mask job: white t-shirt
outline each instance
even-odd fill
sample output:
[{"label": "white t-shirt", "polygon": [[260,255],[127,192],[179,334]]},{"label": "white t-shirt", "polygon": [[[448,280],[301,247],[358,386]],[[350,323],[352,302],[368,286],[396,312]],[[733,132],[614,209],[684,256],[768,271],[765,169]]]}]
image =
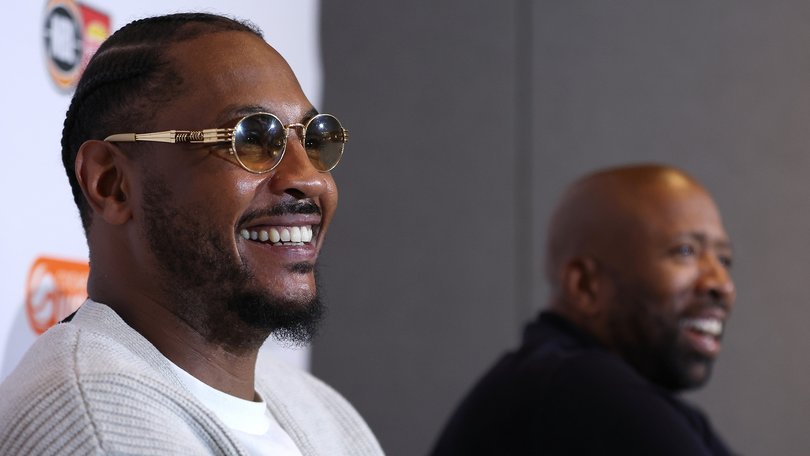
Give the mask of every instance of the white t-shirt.
[{"label": "white t-shirt", "polygon": [[218,390],[201,381],[170,361],[172,367],[188,390],[223,422],[232,432],[244,449],[251,455],[303,456],[296,445],[268,410],[263,399],[258,402],[241,399]]}]

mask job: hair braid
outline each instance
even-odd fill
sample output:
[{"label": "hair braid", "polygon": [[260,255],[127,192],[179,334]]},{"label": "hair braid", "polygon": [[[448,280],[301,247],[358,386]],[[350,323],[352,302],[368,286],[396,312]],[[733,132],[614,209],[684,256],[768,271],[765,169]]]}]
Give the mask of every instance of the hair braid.
[{"label": "hair braid", "polygon": [[261,32],[251,24],[237,21],[226,17],[203,13],[182,13],[135,20],[118,30],[103,43],[90,61],[78,84],[65,118],[61,143],[63,163],[85,231],[89,230],[91,219],[91,210],[83,194],[75,174],[75,160],[79,149],[84,142],[91,139],[100,139],[124,129],[130,131],[149,127],[144,124],[161,101],[182,88],[182,80],[164,58],[165,52],[170,45],[195,38],[203,34],[227,31],[238,31],[250,33],[262,38]]}]

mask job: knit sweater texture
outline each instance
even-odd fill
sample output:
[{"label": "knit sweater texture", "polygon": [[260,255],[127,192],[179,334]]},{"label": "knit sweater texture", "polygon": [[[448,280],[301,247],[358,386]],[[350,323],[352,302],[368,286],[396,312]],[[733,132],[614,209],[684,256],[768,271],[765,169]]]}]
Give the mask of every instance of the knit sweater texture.
[{"label": "knit sweater texture", "polygon": [[[129,326],[110,307],[87,300],[70,323],[59,324],[42,335],[25,355],[18,366],[0,386],[0,455],[80,455],[246,455],[231,432],[183,386],[166,359],[154,346]],[[272,414],[297,445],[304,456],[374,456],[384,454],[370,429],[348,402],[328,386],[305,372],[263,355],[257,367],[256,388]]]}]

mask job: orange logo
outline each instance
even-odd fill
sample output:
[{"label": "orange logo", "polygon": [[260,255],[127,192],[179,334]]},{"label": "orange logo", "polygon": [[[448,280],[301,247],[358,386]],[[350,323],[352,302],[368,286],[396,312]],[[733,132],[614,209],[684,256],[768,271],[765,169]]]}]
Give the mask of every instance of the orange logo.
[{"label": "orange logo", "polygon": [[44,257],[40,257],[32,265],[28,276],[25,306],[29,323],[32,329],[36,334],[40,334],[77,309],[87,297],[86,285],[89,272],[89,265],[85,262],[78,262]]},{"label": "orange logo", "polygon": [[78,80],[87,64],[100,45],[110,34],[110,20],[109,16],[88,6],[76,2],[72,0],[50,0],[46,6],[44,28],[45,52],[49,73],[59,89],[67,91],[71,90]]}]

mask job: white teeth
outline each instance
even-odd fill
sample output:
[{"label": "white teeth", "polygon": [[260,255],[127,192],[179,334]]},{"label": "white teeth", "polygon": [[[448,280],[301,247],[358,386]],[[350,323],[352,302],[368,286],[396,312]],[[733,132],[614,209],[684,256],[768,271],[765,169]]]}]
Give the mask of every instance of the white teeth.
[{"label": "white teeth", "polygon": [[691,329],[713,336],[720,336],[723,331],[723,324],[720,320],[712,318],[701,318],[699,319],[691,319],[683,321],[683,325]]},{"label": "white teeth", "polygon": [[308,224],[303,226],[277,227],[270,227],[266,230],[252,230],[242,229],[239,234],[245,239],[263,242],[269,242],[273,244],[283,243],[285,245],[300,245],[311,242],[314,236],[312,227]]},{"label": "white teeth", "polygon": [[302,235],[301,228],[296,226],[290,228],[290,241],[293,242],[302,242]]}]

